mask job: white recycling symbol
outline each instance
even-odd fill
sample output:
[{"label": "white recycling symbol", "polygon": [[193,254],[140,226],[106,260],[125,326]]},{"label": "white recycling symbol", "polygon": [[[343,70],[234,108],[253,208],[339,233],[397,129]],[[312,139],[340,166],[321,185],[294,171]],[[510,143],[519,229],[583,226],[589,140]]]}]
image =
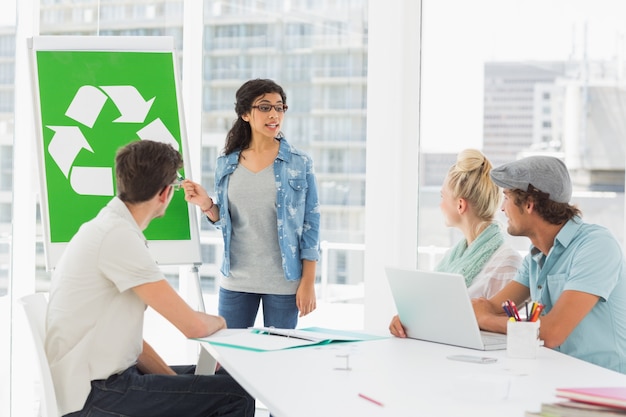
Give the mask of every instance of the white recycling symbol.
[{"label": "white recycling symbol", "polygon": [[[78,126],[46,126],[55,132],[48,147],[49,154],[69,181],[72,188],[79,195],[114,196],[112,167],[96,167],[74,166],[74,161],[79,153],[83,148],[93,153],[94,151]],[[144,123],[155,98],[145,101],[137,89],[130,85],[94,87],[88,84],[80,87],[69,106],[65,114],[69,118],[91,129],[109,97],[122,115],[112,123]],[[140,139],[148,139],[168,143],[178,150],[180,146],[160,118],[156,118],[136,132]]]}]

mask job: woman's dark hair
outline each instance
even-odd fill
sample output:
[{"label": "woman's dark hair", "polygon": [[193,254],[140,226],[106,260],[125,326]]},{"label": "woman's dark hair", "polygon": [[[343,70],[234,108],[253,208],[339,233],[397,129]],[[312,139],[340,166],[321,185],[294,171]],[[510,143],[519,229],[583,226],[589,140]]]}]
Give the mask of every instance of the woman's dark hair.
[{"label": "woman's dark hair", "polygon": [[182,155],[169,144],[148,140],[138,140],[130,143],[118,150],[115,160],[116,168],[117,194],[122,201],[133,204],[148,201],[167,186],[173,183],[179,177],[177,172],[183,165]]},{"label": "woman's dark hair", "polygon": [[520,189],[511,190],[510,194],[515,204],[519,209],[529,201],[534,201],[534,208],[543,219],[548,222],[555,225],[562,225],[575,216],[582,216],[581,211],[575,206],[565,203],[561,203],[555,202],[549,199],[549,194],[541,192],[533,186],[529,184],[528,191],[518,190]]},{"label": "woman's dark hair", "polygon": [[246,82],[237,90],[236,95],[235,111],[237,115],[237,119],[234,122],[226,137],[224,152],[227,155],[239,149],[243,150],[249,147],[251,140],[251,128],[248,122],[243,120],[242,116],[252,110],[252,106],[255,100],[259,97],[269,93],[279,93],[282,99],[283,104],[287,104],[286,99],[286,95],[282,87],[271,80],[267,79],[254,79]]}]

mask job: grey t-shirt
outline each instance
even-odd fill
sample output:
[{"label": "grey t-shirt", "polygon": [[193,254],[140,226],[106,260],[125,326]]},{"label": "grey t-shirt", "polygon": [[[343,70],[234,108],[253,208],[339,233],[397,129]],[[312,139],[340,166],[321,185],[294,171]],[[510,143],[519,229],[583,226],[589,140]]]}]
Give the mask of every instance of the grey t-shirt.
[{"label": "grey t-shirt", "polygon": [[239,163],[229,180],[228,196],[232,228],[230,255],[231,263],[230,276],[221,279],[221,286],[227,290],[245,292],[272,294],[295,294],[300,281],[289,281],[285,278],[282,266],[282,258],[278,240],[276,204],[276,188],[274,176],[273,164],[255,174]]}]

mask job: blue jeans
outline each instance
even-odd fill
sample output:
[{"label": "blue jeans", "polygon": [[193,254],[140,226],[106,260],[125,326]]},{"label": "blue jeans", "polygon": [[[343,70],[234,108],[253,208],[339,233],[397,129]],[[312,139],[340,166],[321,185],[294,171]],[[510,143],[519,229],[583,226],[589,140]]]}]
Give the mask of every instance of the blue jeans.
[{"label": "blue jeans", "polygon": [[92,388],[84,407],[81,411],[69,414],[65,417],[172,417],[176,416],[195,417],[223,416],[240,417],[253,417],[255,413],[255,400],[222,368],[213,375],[194,375],[195,366],[172,366],[177,375],[142,374],[135,365],[120,374],[113,375],[105,380],[94,380],[91,384]]},{"label": "blue jeans", "polygon": [[285,295],[263,294],[239,292],[232,291],[220,288],[219,295],[218,314],[225,318],[228,328],[246,328],[254,326],[261,299],[263,307],[264,326],[268,327],[283,328],[296,328],[298,317],[298,312],[295,295]]}]

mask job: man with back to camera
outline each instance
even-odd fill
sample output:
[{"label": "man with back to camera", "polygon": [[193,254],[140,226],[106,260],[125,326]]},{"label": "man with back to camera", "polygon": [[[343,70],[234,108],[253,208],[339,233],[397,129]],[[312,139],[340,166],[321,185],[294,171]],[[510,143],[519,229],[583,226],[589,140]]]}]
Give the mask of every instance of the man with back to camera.
[{"label": "man with back to camera", "polygon": [[472,300],[480,329],[502,333],[506,333],[508,318],[501,307],[504,300],[511,299],[519,306],[529,299],[545,305],[540,325],[540,337],[546,346],[581,359],[626,374],[626,271],[622,248],[611,232],[602,226],[584,223],[579,209],[569,204],[572,193],[571,180],[565,164],[557,158],[545,156],[532,156],[494,168],[490,173],[494,182],[504,189],[503,211],[508,218],[507,231],[514,236],[527,236],[531,241],[530,249],[513,281],[490,299],[480,298]]},{"label": "man with back to camera", "polygon": [[255,400],[222,369],[214,375],[194,375],[195,366],[169,367],[163,360],[143,339],[143,321],[146,305],[150,306],[168,320],[188,338],[207,336],[226,327],[224,318],[192,310],[168,283],[150,253],[143,231],[153,219],[163,216],[173,196],[179,169],[183,166],[182,155],[168,144],[145,140],[130,143],[119,150],[116,156],[117,195],[90,221],[85,223],[71,240],[53,274],[47,316],[46,353],[49,361],[61,415],[72,416],[243,416],[252,417],[255,412]]}]

